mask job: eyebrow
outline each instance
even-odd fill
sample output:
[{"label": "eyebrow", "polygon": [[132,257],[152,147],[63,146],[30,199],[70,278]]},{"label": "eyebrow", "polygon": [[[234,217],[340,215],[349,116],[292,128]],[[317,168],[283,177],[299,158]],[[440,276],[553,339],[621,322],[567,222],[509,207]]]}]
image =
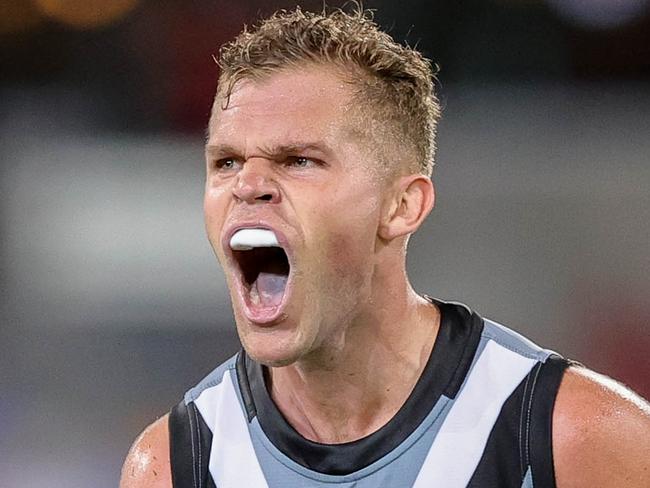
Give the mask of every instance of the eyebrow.
[{"label": "eyebrow", "polygon": [[[320,140],[315,142],[299,142],[258,147],[257,150],[270,159],[275,159],[291,155],[301,154],[307,151],[316,151],[321,153],[326,156],[330,156],[332,152],[328,145]],[[206,144],[205,148],[206,154],[216,158],[236,155],[241,155],[242,151],[236,147],[228,144]]]},{"label": "eyebrow", "polygon": [[240,152],[235,147],[225,144],[205,144],[205,153],[213,157],[221,157],[237,154]]}]

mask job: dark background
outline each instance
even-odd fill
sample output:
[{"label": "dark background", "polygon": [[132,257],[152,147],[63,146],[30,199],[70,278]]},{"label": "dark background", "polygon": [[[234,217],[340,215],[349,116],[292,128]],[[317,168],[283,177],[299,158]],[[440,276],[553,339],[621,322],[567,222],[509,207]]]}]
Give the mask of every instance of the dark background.
[{"label": "dark background", "polygon": [[[295,2],[262,2],[115,0],[0,0],[0,487],[116,487],[123,458],[137,433],[181,398],[183,392],[238,348],[224,280],[204,235],[201,211],[204,131],[218,73],[211,56],[245,24]],[[440,127],[438,164],[434,174],[439,204],[412,243],[408,261],[414,286],[423,293],[466,302],[483,314],[519,330],[537,342],[613,376],[650,396],[650,15],[649,0],[432,0],[403,2],[367,1],[365,6],[376,10],[376,20],[397,38],[416,46],[439,64],[444,117]],[[303,8],[320,10],[322,2],[302,2]]]}]

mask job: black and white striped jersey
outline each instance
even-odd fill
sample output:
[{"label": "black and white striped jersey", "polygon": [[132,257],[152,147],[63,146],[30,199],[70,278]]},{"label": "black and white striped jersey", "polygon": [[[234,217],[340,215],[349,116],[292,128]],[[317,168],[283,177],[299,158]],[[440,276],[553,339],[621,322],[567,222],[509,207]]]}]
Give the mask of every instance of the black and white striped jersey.
[{"label": "black and white striped jersey", "polygon": [[271,399],[265,385],[263,367],[252,360],[242,351],[216,369],[187,393],[182,401],[172,409],[169,418],[172,475],[174,488],[409,488],[510,488],[555,488],[551,438],[552,412],[557,390],[568,362],[552,352],[539,347],[520,335],[455,303],[434,300],[441,312],[440,330],[430,357],[421,376],[404,405],[387,424],[367,437],[348,443],[331,445],[316,443],[304,438],[288,424]]}]

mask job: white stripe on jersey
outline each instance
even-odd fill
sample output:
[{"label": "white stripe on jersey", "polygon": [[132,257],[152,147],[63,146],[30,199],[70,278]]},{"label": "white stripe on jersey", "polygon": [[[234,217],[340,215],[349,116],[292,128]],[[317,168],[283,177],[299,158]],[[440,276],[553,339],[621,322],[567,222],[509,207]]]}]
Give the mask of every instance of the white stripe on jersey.
[{"label": "white stripe on jersey", "polygon": [[447,488],[466,487],[482,456],[490,433],[505,401],[537,362],[507,349],[490,339],[469,374],[429,451],[413,487],[418,488],[443,487]]},{"label": "white stripe on jersey", "polygon": [[[234,370],[227,369],[220,384],[210,388],[206,388],[194,402],[213,435],[210,453],[219,453],[209,457],[209,469],[217,488],[240,488],[244,487],[264,488],[268,487],[254,450],[248,428],[246,419],[234,388],[236,380]],[[199,464],[208,460],[195,460]]]}]

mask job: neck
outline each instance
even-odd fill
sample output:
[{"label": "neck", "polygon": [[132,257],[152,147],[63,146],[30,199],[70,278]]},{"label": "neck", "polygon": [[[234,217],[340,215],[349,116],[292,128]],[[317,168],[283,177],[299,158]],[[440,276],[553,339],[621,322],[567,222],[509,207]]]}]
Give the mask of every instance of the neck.
[{"label": "neck", "polygon": [[309,357],[285,367],[270,368],[269,374],[270,390],[272,398],[289,423],[305,438],[318,442],[331,444],[347,442],[367,436],[387,423],[405,402],[423,371],[432,349],[439,326],[439,313],[436,307],[415,293],[409,284],[404,273],[401,280],[392,273],[381,280],[389,285],[381,288],[381,293],[372,293],[367,309],[356,316],[354,321],[346,326],[330,348],[326,344]]}]

